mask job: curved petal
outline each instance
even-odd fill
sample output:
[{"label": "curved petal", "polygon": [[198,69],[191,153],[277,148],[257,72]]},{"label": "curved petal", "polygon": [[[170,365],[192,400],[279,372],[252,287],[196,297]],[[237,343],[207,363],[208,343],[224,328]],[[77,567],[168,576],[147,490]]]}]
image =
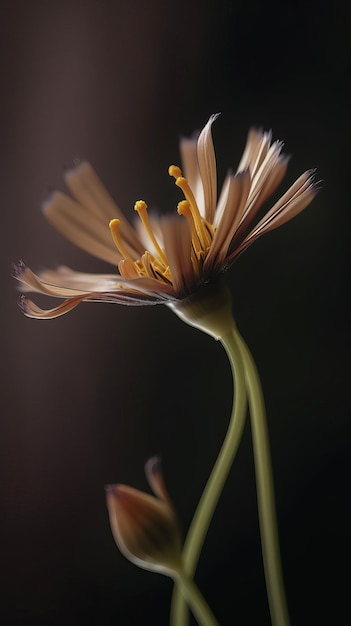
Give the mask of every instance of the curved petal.
[{"label": "curved petal", "polygon": [[202,216],[205,217],[205,209],[204,190],[199,168],[197,152],[198,133],[196,137],[192,138],[182,138],[180,142],[180,149],[182,166],[184,174],[195,197],[197,205]]},{"label": "curved petal", "polygon": [[121,289],[117,292],[93,293],[66,299],[57,306],[49,309],[44,309],[35,304],[32,300],[23,295],[21,297],[19,303],[21,309],[26,316],[37,319],[52,319],[60,316],[70,311],[83,301],[90,302],[101,302],[137,306],[162,304],[172,301],[173,297],[166,297],[162,294],[158,294],[144,293],[140,291],[128,289]]},{"label": "curved petal", "polygon": [[229,256],[227,260],[227,266],[241,253],[250,245],[262,235],[281,226],[292,219],[310,204],[318,191],[318,186],[314,183],[313,174],[313,169],[302,174],[282,197],[268,212],[237,248]]},{"label": "curved petal", "polygon": [[225,202],[222,212],[221,219],[216,230],[210,249],[204,264],[204,272],[219,270],[226,257],[228,249],[236,230],[247,201],[247,199],[250,189],[250,175],[248,170],[246,171],[229,177],[227,184],[228,185]]},{"label": "curved petal", "polygon": [[67,297],[84,296],[90,291],[74,289],[70,287],[58,285],[54,283],[48,283],[40,277],[33,273],[29,268],[24,266],[21,272],[15,278],[20,281],[20,288],[22,292],[30,292],[39,293],[50,296],[63,298]]},{"label": "curved petal", "polygon": [[259,211],[263,204],[273,193],[283,179],[288,165],[289,157],[282,157],[275,155],[277,159],[272,159],[269,164],[267,159],[265,160],[251,185],[251,189],[245,209],[241,217],[235,237],[238,243],[245,236],[252,225]]},{"label": "curved petal", "polygon": [[111,219],[116,218],[121,219],[121,233],[124,240],[133,251],[138,255],[142,254],[143,250],[139,240],[133,228],[128,222],[123,214],[109,193],[94,169],[89,162],[82,162],[76,167],[66,171],[64,178],[68,188],[76,200],[93,215],[99,218],[102,224],[108,224]]},{"label": "curved petal", "polygon": [[205,214],[206,220],[213,224],[217,199],[217,178],[216,161],[212,137],[211,128],[214,121],[218,118],[219,114],[216,114],[211,116],[209,120],[199,136],[197,143],[197,155],[200,174],[204,192]]},{"label": "curved petal", "polygon": [[85,207],[76,202],[64,193],[56,191],[52,195],[43,205],[43,211],[46,218],[53,227],[62,235],[67,239],[87,252],[116,266],[121,256],[114,244],[108,226],[108,221],[104,226],[101,222],[101,219],[92,214],[87,214]]},{"label": "curved petal", "polygon": [[170,500],[165,484],[163,476],[161,464],[161,460],[159,456],[155,456],[150,458],[145,465],[145,471],[148,482],[155,495],[168,504],[172,507]]},{"label": "curved petal", "polygon": [[272,135],[271,131],[267,132],[263,132],[255,128],[251,128],[249,131],[246,144],[241,160],[237,169],[237,173],[249,169],[253,177],[260,166],[266,155],[270,145]]},{"label": "curved petal", "polygon": [[63,302],[59,305],[51,309],[46,310],[42,309],[29,299],[24,296],[21,296],[20,301],[20,307],[25,315],[28,317],[38,319],[52,319],[60,316],[70,311],[74,308],[83,300],[84,300],[84,296],[68,299]]},{"label": "curved petal", "polygon": [[255,238],[259,235],[263,234],[280,226],[290,220],[310,204],[317,193],[318,189],[315,183],[312,170],[307,172],[300,176],[284,195],[280,199],[268,212],[257,225],[248,238],[254,237]]}]

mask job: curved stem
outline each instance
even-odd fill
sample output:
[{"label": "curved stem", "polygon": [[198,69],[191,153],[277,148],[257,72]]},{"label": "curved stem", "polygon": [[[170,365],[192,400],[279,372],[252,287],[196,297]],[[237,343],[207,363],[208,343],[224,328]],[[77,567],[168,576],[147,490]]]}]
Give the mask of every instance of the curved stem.
[{"label": "curved stem", "polygon": [[[185,542],[182,554],[185,572],[189,578],[193,578],[204,541],[214,512],[237,450],[242,434],[245,422],[247,407],[247,400],[244,371],[235,333],[231,333],[220,338],[229,358],[232,370],[235,391],[233,408],[227,433],[221,449],[204,491],[202,495],[190,526]],[[171,626],[188,626],[188,610],[177,586],[175,586],[172,599],[170,620]]]},{"label": "curved stem", "polygon": [[193,580],[186,576],[185,572],[178,572],[178,576],[174,579],[182,596],[189,606],[197,621],[200,626],[219,626],[217,621],[204,599],[198,588],[195,584]]},{"label": "curved stem", "polygon": [[272,622],[273,626],[289,626],[290,622],[285,595],[281,563],[277,523],[272,472],[269,441],[264,400],[260,380],[254,360],[246,344],[239,334],[235,329],[236,338],[241,353],[245,374],[250,410],[257,491],[257,496],[263,560],[268,598]]}]

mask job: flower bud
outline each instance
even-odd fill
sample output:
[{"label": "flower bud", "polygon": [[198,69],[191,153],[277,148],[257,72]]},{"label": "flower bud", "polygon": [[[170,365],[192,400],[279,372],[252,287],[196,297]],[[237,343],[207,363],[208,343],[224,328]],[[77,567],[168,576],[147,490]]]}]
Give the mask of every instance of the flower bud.
[{"label": "flower bud", "polygon": [[107,504],[112,532],[115,540],[122,553],[131,561],[140,567],[173,576],[181,568],[181,542],[176,518],[165,489],[158,458],[149,459],[145,469],[150,485],[157,497],[152,496],[125,485],[110,485],[106,487],[107,499]]}]

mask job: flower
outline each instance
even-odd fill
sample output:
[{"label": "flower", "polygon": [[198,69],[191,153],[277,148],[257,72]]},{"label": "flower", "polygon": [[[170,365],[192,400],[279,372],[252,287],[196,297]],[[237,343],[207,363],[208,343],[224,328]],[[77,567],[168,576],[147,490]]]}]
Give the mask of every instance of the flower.
[{"label": "flower", "polygon": [[172,576],[181,570],[181,541],[175,514],[164,485],[159,457],[152,457],[145,465],[146,477],[157,498],[125,485],[110,485],[106,487],[106,498],[112,532],[115,540],[122,553],[132,562],[143,568],[164,573]]},{"label": "flower", "polygon": [[[170,165],[169,172],[185,197],[178,205],[178,214],[150,218],[145,201],[136,202],[135,209],[140,219],[134,228],[129,224],[105,188],[90,164],[85,162],[66,172],[65,181],[72,197],[56,191],[42,208],[49,222],[68,239],[90,253],[118,267],[119,274],[91,274],[75,271],[63,266],[35,274],[21,262],[16,268],[15,276],[20,282],[21,292],[34,292],[63,299],[60,305],[45,311],[23,295],[20,305],[27,316],[35,318],[54,318],[67,312],[83,301],[99,301],[136,305],[164,303],[170,305],[177,313],[178,305],[196,293],[203,286],[213,282],[250,245],[262,235],[282,225],[297,215],[311,202],[317,191],[313,169],[303,173],[273,206],[260,217],[259,211],[281,182],[287,170],[288,158],[282,154],[282,141],[272,142],[271,133],[255,129],[250,130],[244,152],[236,172],[229,171],[217,201],[217,181],[216,162],[211,128],[218,115],[212,115],[198,137],[180,140],[180,149],[184,175],[178,166]],[[107,228],[108,221],[112,237]]]}]

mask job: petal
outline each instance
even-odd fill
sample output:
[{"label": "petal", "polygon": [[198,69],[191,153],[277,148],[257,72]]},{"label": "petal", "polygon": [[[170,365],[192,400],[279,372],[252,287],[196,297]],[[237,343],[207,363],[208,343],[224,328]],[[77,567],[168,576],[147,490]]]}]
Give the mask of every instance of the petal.
[{"label": "petal", "polygon": [[[69,282],[69,280],[63,273],[63,280],[62,277],[62,273],[48,270],[41,275],[36,275],[27,267],[22,265],[15,278],[21,282],[20,289],[24,292],[30,292],[41,293],[45,295],[64,298],[66,297],[85,296],[95,289],[88,288],[87,283],[82,289],[82,284],[78,289],[77,284],[73,287]],[[116,285],[116,280],[114,280],[114,285]],[[74,271],[72,274],[76,274]]]},{"label": "petal", "polygon": [[288,157],[281,157],[277,155],[270,155],[272,158],[267,157],[257,173],[254,180],[251,184],[251,188],[246,207],[241,217],[235,237],[238,243],[245,236],[255,219],[259,210],[265,201],[270,197],[282,180],[286,172],[289,159]]},{"label": "petal", "polygon": [[118,292],[92,293],[87,295],[67,299],[57,306],[49,309],[44,309],[35,304],[33,301],[22,295],[19,302],[20,307],[24,314],[28,317],[39,319],[52,319],[60,316],[70,311],[83,301],[92,302],[101,302],[137,306],[162,304],[169,303],[176,298],[166,297],[162,294],[143,293],[142,291],[122,289]]},{"label": "petal", "polygon": [[87,252],[116,266],[121,256],[114,244],[109,230],[108,223],[102,224],[101,219],[90,213],[87,214],[85,207],[71,199],[65,194],[61,192],[54,192],[47,202],[44,203],[42,208],[45,216],[51,225],[70,241]]},{"label": "petal", "polygon": [[115,202],[105,187],[90,163],[83,162],[76,167],[69,170],[65,173],[65,181],[74,198],[85,208],[92,214],[99,218],[102,224],[108,224],[111,219],[116,218],[121,219],[121,233],[125,242],[139,256],[144,251],[136,234],[133,228],[127,221],[124,215]]},{"label": "petal", "polygon": [[149,484],[156,496],[158,496],[162,500],[170,505],[170,499],[167,491],[165,485],[162,470],[160,457],[156,456],[150,458],[145,465],[145,471],[147,478]]},{"label": "petal", "polygon": [[315,196],[318,190],[313,178],[313,169],[302,174],[282,197],[268,212],[244,240],[239,247],[237,247],[227,259],[229,265],[237,256],[262,235],[281,226],[292,219],[305,208],[308,206]]},{"label": "petal", "polygon": [[236,230],[246,204],[247,199],[250,189],[250,175],[248,169],[247,171],[234,175],[228,177],[226,196],[222,206],[219,205],[218,209],[221,213],[221,218],[216,230],[208,255],[204,263],[204,272],[218,270],[223,263],[226,257],[228,248]]},{"label": "petal", "polygon": [[217,175],[216,162],[211,130],[213,122],[218,118],[219,114],[212,115],[204,128],[200,134],[197,143],[197,155],[200,173],[204,192],[205,213],[205,217],[211,224],[213,222],[217,200]]},{"label": "petal", "polygon": [[180,147],[181,159],[184,175],[187,179],[190,187],[195,197],[199,209],[202,216],[205,217],[205,210],[204,191],[198,163],[197,148],[198,136],[191,138],[182,138],[180,142]]},{"label": "petal", "polygon": [[48,284],[69,289],[75,289],[85,293],[90,292],[102,292],[111,291],[117,287],[120,278],[118,274],[107,274],[87,273],[73,270],[65,266],[60,266],[54,270],[46,269],[38,274],[39,279]]},{"label": "petal", "polygon": [[24,296],[21,296],[20,301],[20,307],[24,314],[28,317],[38,319],[52,319],[60,316],[68,312],[77,306],[85,297],[81,297],[73,298],[66,300],[58,306],[48,310],[44,310],[39,307],[29,299]]},{"label": "petal", "polygon": [[108,296],[109,301],[117,296],[123,295],[123,300],[127,294],[133,294],[145,295],[162,300],[175,298],[173,287],[165,282],[149,277],[124,277],[119,275],[99,274],[94,274],[75,271],[65,267],[61,267],[56,270],[46,270],[37,277],[61,287],[80,290],[86,294],[91,299],[90,295],[94,294],[94,300],[100,299],[99,293],[103,297]]},{"label": "petal", "polygon": [[249,236],[255,238],[260,235],[270,231],[282,225],[291,219],[308,206],[315,196],[318,190],[313,175],[314,171],[310,170],[301,175],[289,189],[261,220]]},{"label": "petal", "polygon": [[166,216],[161,219],[161,226],[163,234],[165,252],[167,257],[172,278],[173,289],[178,295],[182,297],[186,294],[190,293],[194,285],[194,273],[191,260],[191,232],[189,222],[184,218],[177,215],[175,216]]},{"label": "petal", "polygon": [[255,128],[251,128],[248,133],[246,145],[236,173],[249,169],[253,177],[257,169],[261,164],[267,153],[271,140],[271,132],[263,132]]}]

